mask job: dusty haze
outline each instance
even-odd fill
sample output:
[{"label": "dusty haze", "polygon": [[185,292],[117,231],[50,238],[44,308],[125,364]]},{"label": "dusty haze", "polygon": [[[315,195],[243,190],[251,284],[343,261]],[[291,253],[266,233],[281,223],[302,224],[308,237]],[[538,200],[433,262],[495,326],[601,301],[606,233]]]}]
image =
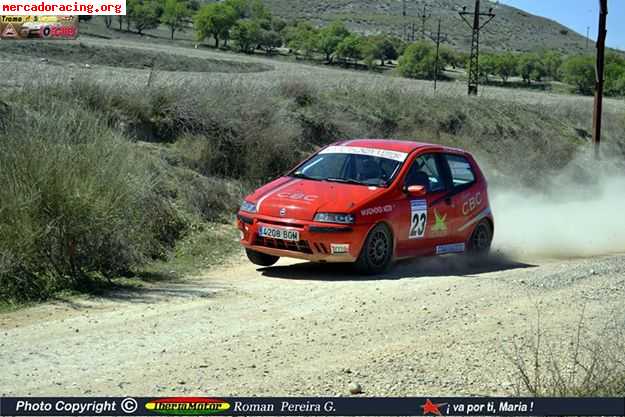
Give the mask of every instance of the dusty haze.
[{"label": "dusty haze", "polygon": [[528,190],[512,189],[500,186],[490,188],[490,196],[495,216],[496,228],[494,247],[510,254],[555,257],[573,257],[625,252],[625,172],[619,163],[603,161],[600,165],[589,159],[579,157],[562,174],[550,180],[548,185],[540,189]]}]

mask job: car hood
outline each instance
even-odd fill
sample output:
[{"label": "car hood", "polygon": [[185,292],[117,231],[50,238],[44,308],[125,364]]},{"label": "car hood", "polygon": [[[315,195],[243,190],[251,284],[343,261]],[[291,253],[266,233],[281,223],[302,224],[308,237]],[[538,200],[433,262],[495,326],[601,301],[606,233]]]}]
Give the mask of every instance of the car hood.
[{"label": "car hood", "polygon": [[308,221],[312,221],[316,213],[320,212],[341,213],[352,213],[363,204],[387,190],[383,188],[323,181],[317,181],[287,177],[283,177],[264,186],[248,197],[248,201],[256,203],[258,213],[262,215]]}]

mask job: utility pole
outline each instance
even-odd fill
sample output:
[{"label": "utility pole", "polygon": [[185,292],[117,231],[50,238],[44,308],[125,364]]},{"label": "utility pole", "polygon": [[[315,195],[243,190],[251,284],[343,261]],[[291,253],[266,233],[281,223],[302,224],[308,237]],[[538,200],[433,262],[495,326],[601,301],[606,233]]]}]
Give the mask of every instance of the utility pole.
[{"label": "utility pole", "polygon": [[438,28],[436,33],[436,37],[428,36],[430,39],[436,43],[436,52],[435,71],[434,86],[434,90],[437,90],[437,85],[439,77],[440,69],[440,45],[442,41],[448,41],[447,33],[441,33],[441,23],[442,19],[440,17],[438,20]]},{"label": "utility pole", "polygon": [[590,26],[588,26],[587,29],[586,45],[586,49],[590,48],[589,47],[590,33]]},{"label": "utility pole", "polygon": [[594,103],[593,122],[593,141],[596,159],[600,159],[600,147],[601,137],[602,117],[603,98],[604,78],[605,54],[605,45],[607,34],[606,28],[607,24],[608,7],[607,0],[599,0],[600,6],[599,27],[597,45],[596,83]]},{"label": "utility pole", "polygon": [[[435,71],[434,90],[438,89],[437,88],[437,84],[439,76],[439,70],[440,54],[441,30],[441,18],[439,18],[438,21],[438,27],[436,41],[436,64]],[[445,38],[447,38],[447,36],[445,33]]]},{"label": "utility pole", "polygon": [[402,18],[403,36],[402,38],[404,41],[408,41],[407,34],[406,19],[407,15],[406,4],[406,0],[402,0],[402,8],[403,6],[402,14]]},{"label": "utility pole", "polygon": [[[480,13],[480,0],[475,0],[475,10],[472,12],[467,12],[465,6],[459,14],[463,19],[472,29],[472,39],[470,60],[469,64],[468,93],[470,95],[478,95],[479,77],[479,38],[480,30],[488,24],[495,16],[492,12],[493,8],[490,8],[488,13]],[[467,16],[473,15],[473,22],[471,23],[467,18]],[[487,17],[487,20],[483,23],[481,23],[481,17]]]},{"label": "utility pole", "polygon": [[421,16],[421,24],[422,22],[421,29],[421,34],[422,40],[425,40],[426,38],[425,32],[427,20],[432,16],[426,13],[426,9],[427,5],[424,4],[423,8],[423,12]]}]

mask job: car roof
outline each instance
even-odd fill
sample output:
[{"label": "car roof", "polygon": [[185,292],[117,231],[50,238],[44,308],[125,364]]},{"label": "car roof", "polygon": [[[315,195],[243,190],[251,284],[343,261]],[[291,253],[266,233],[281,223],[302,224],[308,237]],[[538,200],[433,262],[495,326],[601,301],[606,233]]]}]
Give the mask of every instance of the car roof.
[{"label": "car roof", "polygon": [[369,148],[386,150],[398,152],[411,153],[418,150],[443,151],[458,153],[466,153],[466,151],[460,149],[452,148],[440,145],[421,142],[403,140],[385,139],[356,139],[335,143],[334,145]]}]

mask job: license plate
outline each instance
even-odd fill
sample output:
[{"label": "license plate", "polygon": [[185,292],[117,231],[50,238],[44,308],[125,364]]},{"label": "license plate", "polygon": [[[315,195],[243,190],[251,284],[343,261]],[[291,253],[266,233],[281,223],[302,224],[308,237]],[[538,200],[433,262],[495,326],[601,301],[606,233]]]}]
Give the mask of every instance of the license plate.
[{"label": "license plate", "polygon": [[289,241],[299,241],[300,239],[298,231],[291,230],[278,228],[269,227],[262,226],[260,229],[259,234],[261,237],[265,237],[282,240]]}]

